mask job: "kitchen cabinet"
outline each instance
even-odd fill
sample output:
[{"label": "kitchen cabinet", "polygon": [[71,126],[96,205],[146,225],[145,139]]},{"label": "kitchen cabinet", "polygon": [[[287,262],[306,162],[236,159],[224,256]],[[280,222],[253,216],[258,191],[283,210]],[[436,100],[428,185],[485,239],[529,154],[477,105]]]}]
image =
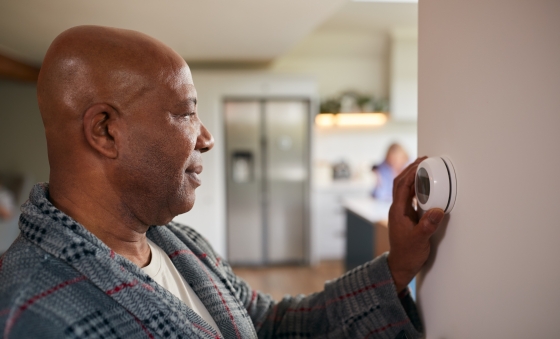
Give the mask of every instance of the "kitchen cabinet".
[{"label": "kitchen cabinet", "polygon": [[345,199],[354,198],[363,198],[368,196],[371,189],[370,185],[362,182],[342,181],[314,187],[312,194],[312,219],[315,241],[317,248],[316,252],[319,260],[339,260],[344,258],[346,247],[346,219],[343,204]]}]

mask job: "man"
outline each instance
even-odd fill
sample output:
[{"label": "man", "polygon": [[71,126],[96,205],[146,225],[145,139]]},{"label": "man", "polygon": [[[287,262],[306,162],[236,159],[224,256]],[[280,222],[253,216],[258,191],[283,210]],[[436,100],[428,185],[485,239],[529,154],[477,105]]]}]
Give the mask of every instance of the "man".
[{"label": "man", "polygon": [[425,262],[430,251],[429,239],[444,215],[441,210],[430,211],[417,223],[418,216],[411,206],[415,170],[420,158],[396,179],[395,200],[390,213],[391,252],[326,284],[324,292],[274,301],[268,296],[255,291],[234,275],[229,265],[217,255],[203,238],[190,228],[171,222],[172,218],[192,208],[202,169],[201,154],[213,148],[213,138],[199,120],[196,110],[196,92],[188,66],[180,56],[157,40],[133,31],[82,25],[65,31],[54,40],[45,57],[38,82],[38,99],[46,133],[50,166],[50,182],[36,185],[22,208],[20,223],[21,234],[0,261],[0,329],[5,338],[298,338],[368,338],[421,337],[422,327],[406,286]]}]

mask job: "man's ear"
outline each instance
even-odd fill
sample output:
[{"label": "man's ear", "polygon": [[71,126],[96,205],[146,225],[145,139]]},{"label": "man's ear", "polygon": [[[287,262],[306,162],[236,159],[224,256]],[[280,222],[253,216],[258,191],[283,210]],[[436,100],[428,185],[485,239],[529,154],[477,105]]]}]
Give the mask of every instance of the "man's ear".
[{"label": "man's ear", "polygon": [[85,137],[91,147],[98,151],[102,155],[108,158],[115,159],[118,155],[118,150],[117,143],[119,135],[118,125],[117,123],[120,116],[117,110],[110,106],[111,105],[100,103],[102,104],[94,104],[87,109],[83,117],[83,124]]}]

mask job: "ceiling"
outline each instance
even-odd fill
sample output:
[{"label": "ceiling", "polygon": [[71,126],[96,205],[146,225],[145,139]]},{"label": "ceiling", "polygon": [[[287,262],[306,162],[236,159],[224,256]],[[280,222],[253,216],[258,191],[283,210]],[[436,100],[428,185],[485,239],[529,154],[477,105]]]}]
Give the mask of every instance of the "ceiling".
[{"label": "ceiling", "polygon": [[345,5],[326,21],[322,24],[321,28],[326,28],[336,30],[381,31],[387,32],[397,29],[417,29],[418,23],[418,3],[392,2],[350,2]]},{"label": "ceiling", "polygon": [[322,28],[341,30],[387,30],[397,27],[417,27],[417,4],[403,3],[368,3],[343,0],[166,0],[159,1],[115,0],[78,1],[74,0],[0,0],[0,52],[39,66],[52,40],[62,31],[73,26],[87,24],[103,25],[138,30],[154,37],[169,45],[188,61],[233,62],[259,62],[268,61],[285,53],[315,29]]}]

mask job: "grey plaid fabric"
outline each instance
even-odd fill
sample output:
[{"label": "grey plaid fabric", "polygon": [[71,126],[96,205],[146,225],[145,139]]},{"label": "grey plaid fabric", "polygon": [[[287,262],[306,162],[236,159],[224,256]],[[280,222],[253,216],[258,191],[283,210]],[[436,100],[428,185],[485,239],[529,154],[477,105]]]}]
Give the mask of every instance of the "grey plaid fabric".
[{"label": "grey plaid fabric", "polygon": [[[23,205],[20,221],[21,235],[0,259],[0,333],[6,338],[220,338],[210,325],[173,295],[156,283],[132,262],[114,252],[81,225],[54,207],[48,200],[48,184],[37,184],[31,192],[29,201]],[[267,295],[253,290],[243,281],[235,275],[229,265],[215,253],[207,242],[191,228],[173,222],[167,225],[151,227],[146,235],[167,253],[176,267],[197,294],[214,319],[225,338],[393,338],[404,331],[410,338],[422,337],[422,329],[415,306],[409,296],[399,300],[388,269],[385,255],[351,271],[340,278],[326,283],[324,291],[307,296],[286,297],[277,303]]]}]

